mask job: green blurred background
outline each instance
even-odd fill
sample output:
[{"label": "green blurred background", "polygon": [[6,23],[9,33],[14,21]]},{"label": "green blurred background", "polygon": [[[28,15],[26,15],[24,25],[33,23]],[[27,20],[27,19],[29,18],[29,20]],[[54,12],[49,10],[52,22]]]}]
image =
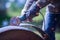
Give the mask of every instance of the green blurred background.
[{"label": "green blurred background", "polygon": [[[0,0],[0,27],[3,27],[9,25],[10,18],[16,16],[20,16],[21,11],[23,8],[26,1],[27,0]],[[41,14],[38,14],[40,15],[32,19],[35,20],[31,23],[33,24],[41,27],[42,26],[43,18]],[[60,27],[57,26],[56,35],[56,40],[60,40],[60,28],[59,30]],[[41,11],[43,14],[44,16],[45,14],[45,9],[44,7]]]}]

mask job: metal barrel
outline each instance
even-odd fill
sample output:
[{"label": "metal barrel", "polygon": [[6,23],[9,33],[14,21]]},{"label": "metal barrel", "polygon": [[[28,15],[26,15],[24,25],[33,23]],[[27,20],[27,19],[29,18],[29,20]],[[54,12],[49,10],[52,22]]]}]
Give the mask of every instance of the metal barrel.
[{"label": "metal barrel", "polygon": [[[44,35],[40,35],[42,34],[36,29],[31,26],[34,26],[29,24],[29,25],[27,23],[26,25],[14,26],[8,26],[0,28],[0,40],[45,40],[43,36]],[[24,26],[28,26],[29,27],[22,27]],[[40,31],[42,31],[41,29]]]}]

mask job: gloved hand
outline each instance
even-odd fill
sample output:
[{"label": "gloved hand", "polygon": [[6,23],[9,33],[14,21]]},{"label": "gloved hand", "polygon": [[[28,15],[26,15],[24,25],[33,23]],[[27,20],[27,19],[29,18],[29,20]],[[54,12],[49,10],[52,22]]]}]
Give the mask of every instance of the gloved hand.
[{"label": "gloved hand", "polygon": [[21,22],[19,18],[20,17],[12,17],[10,20],[10,25],[13,26],[19,26],[20,22]]},{"label": "gloved hand", "polygon": [[33,14],[33,13],[27,18],[30,22],[34,21],[32,19],[37,16],[39,15],[39,13]]}]

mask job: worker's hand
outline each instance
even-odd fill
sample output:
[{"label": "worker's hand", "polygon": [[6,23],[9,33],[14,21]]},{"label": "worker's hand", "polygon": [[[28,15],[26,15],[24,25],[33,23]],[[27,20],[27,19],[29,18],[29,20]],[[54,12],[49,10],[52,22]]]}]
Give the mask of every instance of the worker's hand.
[{"label": "worker's hand", "polygon": [[13,26],[19,26],[20,22],[20,19],[17,17],[12,17],[10,21],[10,25]]},{"label": "worker's hand", "polygon": [[32,12],[31,15],[28,17],[29,21],[32,21],[33,18],[39,15],[39,13],[33,14]]},{"label": "worker's hand", "polygon": [[40,13],[35,13],[37,14],[31,15],[26,19],[26,22],[32,22],[34,17],[38,16],[39,14]]}]

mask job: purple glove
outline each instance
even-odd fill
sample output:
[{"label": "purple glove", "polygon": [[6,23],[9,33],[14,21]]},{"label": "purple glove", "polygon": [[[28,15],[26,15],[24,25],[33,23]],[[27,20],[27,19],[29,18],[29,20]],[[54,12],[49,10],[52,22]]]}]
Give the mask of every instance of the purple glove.
[{"label": "purple glove", "polygon": [[17,17],[13,17],[12,19],[11,17],[10,24],[10,25],[15,26],[19,26],[20,22],[20,19]]}]

